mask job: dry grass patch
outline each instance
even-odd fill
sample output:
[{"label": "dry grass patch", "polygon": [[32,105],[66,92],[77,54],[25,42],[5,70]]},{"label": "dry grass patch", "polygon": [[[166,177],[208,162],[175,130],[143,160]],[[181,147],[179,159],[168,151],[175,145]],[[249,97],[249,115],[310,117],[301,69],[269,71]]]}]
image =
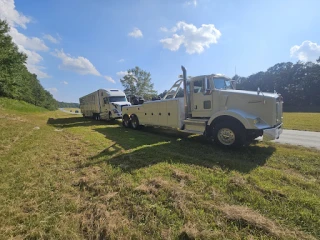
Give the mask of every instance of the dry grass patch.
[{"label": "dry grass patch", "polygon": [[276,223],[270,219],[253,210],[249,208],[244,206],[234,205],[224,205],[217,208],[222,211],[225,215],[227,219],[234,221],[241,227],[247,227],[247,226],[264,231],[266,233],[277,238],[286,239],[310,239],[314,240],[316,239],[312,236],[299,231],[292,231],[280,226]]}]

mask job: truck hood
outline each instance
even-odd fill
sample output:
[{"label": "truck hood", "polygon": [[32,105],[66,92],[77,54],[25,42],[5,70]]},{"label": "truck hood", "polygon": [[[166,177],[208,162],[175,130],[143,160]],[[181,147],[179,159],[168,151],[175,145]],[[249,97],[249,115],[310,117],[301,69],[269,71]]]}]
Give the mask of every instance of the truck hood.
[{"label": "truck hood", "polygon": [[278,93],[272,93],[260,92],[259,95],[257,91],[253,91],[239,90],[227,89],[229,90],[221,90],[221,92],[236,94],[243,94],[249,96],[260,96],[264,97],[275,98],[279,97]]},{"label": "truck hood", "polygon": [[110,102],[114,105],[119,106],[126,106],[124,105],[128,106],[131,106],[131,103],[129,102],[124,101],[122,102]]}]

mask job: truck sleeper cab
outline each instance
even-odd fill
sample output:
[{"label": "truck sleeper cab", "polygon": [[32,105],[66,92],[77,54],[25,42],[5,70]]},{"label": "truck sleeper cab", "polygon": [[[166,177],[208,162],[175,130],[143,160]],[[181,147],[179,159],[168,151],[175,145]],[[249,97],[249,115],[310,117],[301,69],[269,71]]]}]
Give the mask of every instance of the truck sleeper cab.
[{"label": "truck sleeper cab", "polygon": [[[273,140],[279,137],[282,132],[282,106],[283,102],[281,96],[276,93],[267,93],[248,91],[236,90],[232,80],[222,75],[213,74],[194,77],[186,79],[186,70],[182,66],[183,74],[183,79],[178,80],[168,92],[173,98],[168,100],[166,95],[164,100],[149,102],[139,105],[124,108],[123,113],[123,125],[127,127],[131,126],[135,129],[139,129],[139,125],[154,125],[175,128],[187,132],[201,134],[214,139],[214,142],[222,146],[241,146],[251,141],[260,136],[265,140]],[[182,83],[184,86],[184,98],[174,98]]]},{"label": "truck sleeper cab", "polygon": [[82,113],[84,117],[91,117],[97,120],[105,120],[122,119],[122,108],[125,106],[129,106],[131,105],[127,100],[125,93],[123,91],[116,89],[100,89],[96,91],[85,96],[80,98],[80,108]]}]

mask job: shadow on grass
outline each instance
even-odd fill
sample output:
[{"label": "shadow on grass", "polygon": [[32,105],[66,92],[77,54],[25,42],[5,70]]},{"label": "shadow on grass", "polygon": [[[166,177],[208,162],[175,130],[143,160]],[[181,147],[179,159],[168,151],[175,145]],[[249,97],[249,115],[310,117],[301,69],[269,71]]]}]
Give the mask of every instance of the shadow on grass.
[{"label": "shadow on grass", "polygon": [[118,121],[109,121],[111,122],[103,121],[97,121],[93,119],[89,118],[79,117],[71,117],[67,118],[50,118],[47,120],[47,124],[52,125],[58,128],[66,128],[79,127],[83,126],[84,127],[96,125],[107,125],[105,124],[112,125],[118,125],[121,123]]},{"label": "shadow on grass", "polygon": [[[106,162],[115,167],[119,167],[124,171],[129,172],[163,162],[187,164],[213,168],[218,166],[226,170],[234,170],[246,173],[260,166],[264,165],[268,158],[272,155],[275,150],[273,146],[259,144],[255,143],[249,146],[238,149],[226,149],[215,146],[213,143],[202,136],[185,133],[168,129],[162,129],[151,127],[145,127],[138,131],[121,127],[121,122],[115,121],[111,123],[107,122],[99,122],[82,118],[73,117],[64,119],[49,119],[48,124],[63,128],[67,127],[92,126],[93,130],[101,134],[105,135],[107,139],[112,140],[114,144],[105,149],[98,154],[89,158],[87,163],[82,166],[87,167]],[[94,127],[97,125],[105,125],[105,127]]]}]

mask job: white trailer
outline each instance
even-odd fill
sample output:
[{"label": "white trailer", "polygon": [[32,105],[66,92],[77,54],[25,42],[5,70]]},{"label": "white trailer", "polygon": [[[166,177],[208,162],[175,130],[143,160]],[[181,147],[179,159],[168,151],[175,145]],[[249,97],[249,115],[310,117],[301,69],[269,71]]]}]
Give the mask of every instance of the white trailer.
[{"label": "white trailer", "polygon": [[[183,78],[176,81],[163,100],[147,102],[140,105],[128,106],[123,108],[123,126],[138,129],[142,125],[148,125],[174,128],[183,131],[198,134],[202,134],[213,139],[216,144],[224,146],[241,146],[251,141],[260,136],[265,140],[273,140],[279,137],[282,132],[282,105],[283,103],[281,95],[276,93],[263,93],[258,90],[257,92],[236,90],[233,81],[225,76],[213,74],[194,77],[187,79],[186,74],[186,70],[182,66],[183,74]],[[183,83],[184,89],[184,98],[174,98]],[[173,98],[168,99],[169,95]]]},{"label": "white trailer", "polygon": [[124,106],[128,106],[132,105],[127,100],[125,93],[122,91],[117,89],[101,89],[82,97],[79,99],[80,103],[80,108],[82,113],[84,117],[91,117],[97,120],[105,120],[122,119],[122,109]]}]

